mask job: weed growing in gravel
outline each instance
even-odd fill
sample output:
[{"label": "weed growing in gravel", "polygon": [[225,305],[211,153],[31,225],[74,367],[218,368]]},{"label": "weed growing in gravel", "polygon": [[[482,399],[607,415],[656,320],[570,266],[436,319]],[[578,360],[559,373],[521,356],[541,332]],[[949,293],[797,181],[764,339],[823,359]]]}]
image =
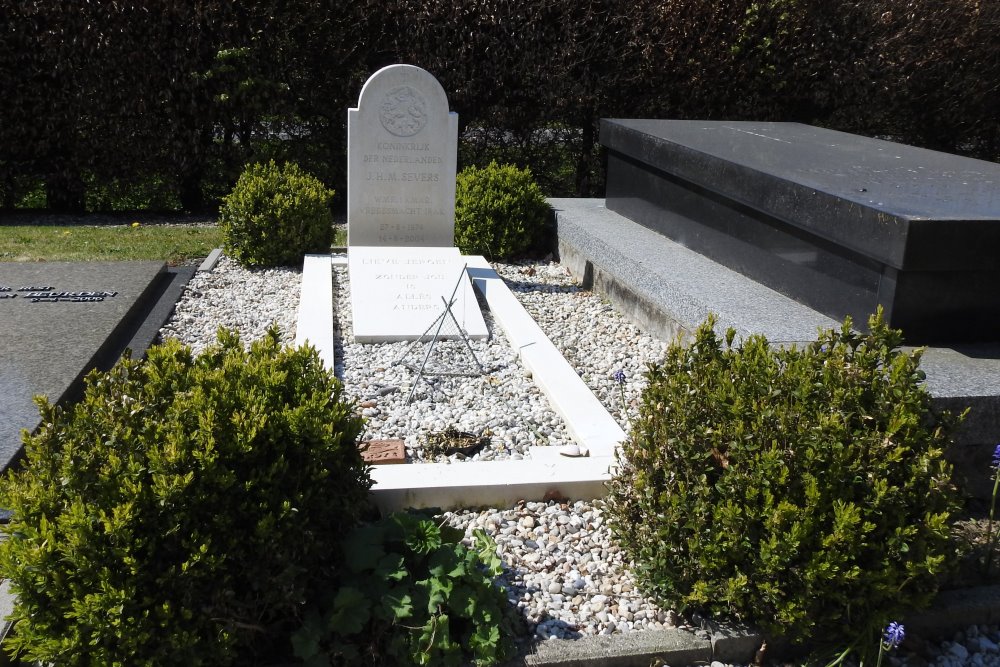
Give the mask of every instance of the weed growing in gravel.
[{"label": "weed growing in gravel", "polygon": [[995,448],[992,460],[992,464],[994,483],[987,527],[987,544],[984,569],[986,576],[989,576],[992,563],[993,544],[995,540],[995,535],[993,531],[993,524],[995,513],[997,495],[1000,488],[1000,443]]},{"label": "weed growing in gravel", "polygon": [[625,395],[625,388],[626,376],[624,370],[618,369],[612,374],[612,378],[618,386],[620,391],[621,405],[622,414],[629,426],[631,425],[631,421],[628,415],[627,408],[627,403]]}]

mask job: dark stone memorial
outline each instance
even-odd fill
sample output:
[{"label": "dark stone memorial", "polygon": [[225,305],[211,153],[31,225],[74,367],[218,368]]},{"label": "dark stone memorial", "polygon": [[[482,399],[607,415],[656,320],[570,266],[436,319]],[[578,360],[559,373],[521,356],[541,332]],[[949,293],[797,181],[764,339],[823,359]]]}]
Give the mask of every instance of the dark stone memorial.
[{"label": "dark stone memorial", "polygon": [[36,263],[0,263],[0,469],[7,469],[22,454],[21,429],[34,430],[39,424],[39,412],[32,400],[33,395],[44,394],[54,403],[65,403],[78,398],[85,374],[94,368],[109,369],[127,346],[139,354],[152,342],[160,325],[169,315],[177,295],[194,270],[170,270],[161,262],[110,262],[76,263],[40,262]]},{"label": "dark stone memorial", "polygon": [[600,142],[609,149],[606,207],[839,321],[849,314],[860,327],[881,303],[891,326],[903,329],[909,343],[996,340],[1000,327],[1000,165],[794,123],[603,119]]}]

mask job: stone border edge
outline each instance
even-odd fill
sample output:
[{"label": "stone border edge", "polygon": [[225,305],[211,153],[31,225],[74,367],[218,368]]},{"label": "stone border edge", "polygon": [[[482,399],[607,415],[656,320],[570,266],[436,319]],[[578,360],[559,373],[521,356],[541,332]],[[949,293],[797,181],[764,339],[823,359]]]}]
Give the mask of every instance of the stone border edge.
[{"label": "stone border edge", "polygon": [[223,252],[222,248],[214,248],[197,269],[197,272],[209,272],[214,269]]}]

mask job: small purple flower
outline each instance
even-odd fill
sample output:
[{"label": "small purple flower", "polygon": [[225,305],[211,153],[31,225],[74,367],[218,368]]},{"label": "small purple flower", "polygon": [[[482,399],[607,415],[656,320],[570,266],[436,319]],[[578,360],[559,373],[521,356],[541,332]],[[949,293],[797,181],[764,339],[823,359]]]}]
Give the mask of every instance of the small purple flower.
[{"label": "small purple flower", "polygon": [[997,444],[994,451],[992,458],[992,467],[995,469],[1000,469],[1000,444]]},{"label": "small purple flower", "polygon": [[903,642],[905,635],[904,626],[896,622],[891,622],[886,628],[884,636],[886,645],[888,649],[896,648]]},{"label": "small purple flower", "polygon": [[[617,369],[612,375],[612,379],[619,384],[622,385],[626,382],[626,377],[625,372],[621,369]],[[998,452],[1000,452],[1000,445],[998,445]]]}]

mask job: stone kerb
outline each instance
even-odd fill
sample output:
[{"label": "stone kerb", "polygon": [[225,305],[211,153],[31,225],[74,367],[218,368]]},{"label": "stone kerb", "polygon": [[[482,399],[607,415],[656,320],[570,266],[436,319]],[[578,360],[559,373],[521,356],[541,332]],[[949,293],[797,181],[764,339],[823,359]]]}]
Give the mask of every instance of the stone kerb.
[{"label": "stone kerb", "polygon": [[457,114],[449,111],[445,90],[431,74],[417,66],[397,64],[383,68],[371,76],[362,89],[357,108],[348,109],[348,246],[373,246],[448,247],[453,245],[455,185],[458,121]]}]

